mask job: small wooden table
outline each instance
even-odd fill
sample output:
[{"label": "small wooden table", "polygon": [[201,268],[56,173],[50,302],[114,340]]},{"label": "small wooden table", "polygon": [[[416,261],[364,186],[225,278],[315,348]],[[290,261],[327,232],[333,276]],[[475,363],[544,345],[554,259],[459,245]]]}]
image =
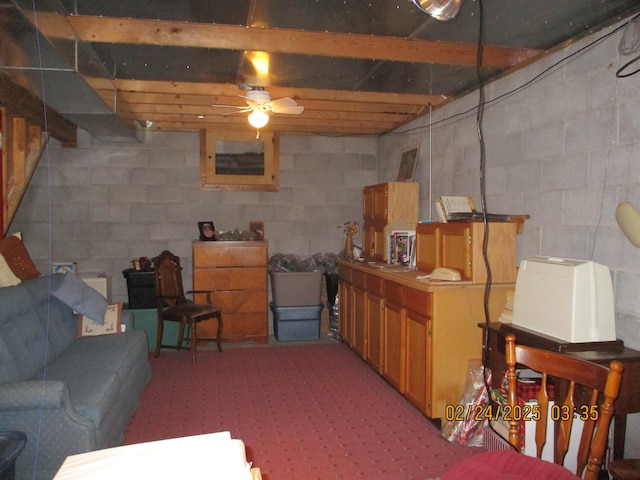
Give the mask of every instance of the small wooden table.
[{"label": "small wooden table", "polygon": [[507,334],[515,335],[517,344],[534,347],[557,352],[608,366],[611,361],[615,360],[622,361],[624,368],[619,395],[615,403],[613,454],[614,459],[623,458],[626,432],[627,414],[640,412],[640,352],[623,346],[623,341],[582,343],[574,344],[530,330],[509,324],[496,322],[487,324],[481,322],[478,326],[488,333],[483,351],[487,367],[493,372],[492,379],[492,386],[496,388],[500,386],[502,373],[506,370],[505,347],[505,338]]}]

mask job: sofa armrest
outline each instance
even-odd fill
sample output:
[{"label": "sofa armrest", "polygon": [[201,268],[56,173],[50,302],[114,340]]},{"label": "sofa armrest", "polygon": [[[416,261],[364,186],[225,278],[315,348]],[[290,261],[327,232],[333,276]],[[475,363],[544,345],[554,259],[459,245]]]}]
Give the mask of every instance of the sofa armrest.
[{"label": "sofa armrest", "polygon": [[71,404],[67,383],[55,380],[40,381],[36,380],[9,383],[0,385],[0,424],[4,429],[22,431],[27,435],[27,443],[16,465],[16,478],[52,478],[66,457],[70,455],[97,449],[97,436],[95,424],[89,419],[79,414]]},{"label": "sofa armrest", "polygon": [[78,426],[94,430],[94,426],[92,421],[80,415],[73,407],[71,403],[67,383],[55,380],[38,381],[34,380],[9,383],[0,385],[0,415],[14,416],[18,414],[9,412],[23,412],[53,410],[61,410],[61,419],[67,416],[67,421],[71,422]]}]

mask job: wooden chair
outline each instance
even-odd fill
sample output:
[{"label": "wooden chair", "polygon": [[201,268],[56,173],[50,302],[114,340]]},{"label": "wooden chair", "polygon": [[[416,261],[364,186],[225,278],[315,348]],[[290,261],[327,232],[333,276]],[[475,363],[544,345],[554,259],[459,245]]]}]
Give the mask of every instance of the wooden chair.
[{"label": "wooden chair", "polygon": [[[518,414],[519,404],[516,391],[517,381],[516,367],[526,367],[542,374],[542,384],[538,398],[540,417],[536,423],[535,439],[538,459],[540,458],[546,437],[547,427],[552,428],[556,424],[556,443],[554,451],[554,462],[562,465],[568,449],[574,411],[579,419],[583,415],[588,418],[584,421],[583,430],[578,449],[576,475],[587,480],[597,480],[603,461],[607,445],[609,427],[614,411],[614,403],[619,391],[623,367],[619,361],[611,361],[609,368],[594,363],[560,354],[531,347],[516,345],[515,335],[506,335],[506,351],[508,390],[508,404],[514,414],[509,422],[509,442],[520,452],[520,419]],[[567,382],[567,393],[562,403],[557,398],[555,406],[549,409],[548,385],[550,378]],[[586,392],[585,401],[576,400]]]},{"label": "wooden chair", "polygon": [[[221,307],[211,304],[210,291],[189,291],[188,294],[207,293],[207,304],[197,304],[186,299],[182,279],[182,270],[179,257],[175,256],[169,251],[165,250],[157,257],[153,259],[155,278],[155,285],[158,322],[156,346],[154,356],[158,358],[161,347],[175,348],[180,349],[184,341],[184,333],[185,325],[189,325],[190,333],[189,341],[192,359],[192,363],[196,364],[196,352],[198,340],[216,340],[218,350],[222,352],[221,340],[223,325]],[[180,322],[177,346],[162,345],[163,330],[165,321]],[[197,332],[197,325],[200,321],[217,318],[218,325],[216,337],[198,337]]]},{"label": "wooden chair", "polygon": [[618,459],[610,462],[609,467],[609,472],[614,480],[640,480],[640,459]]}]

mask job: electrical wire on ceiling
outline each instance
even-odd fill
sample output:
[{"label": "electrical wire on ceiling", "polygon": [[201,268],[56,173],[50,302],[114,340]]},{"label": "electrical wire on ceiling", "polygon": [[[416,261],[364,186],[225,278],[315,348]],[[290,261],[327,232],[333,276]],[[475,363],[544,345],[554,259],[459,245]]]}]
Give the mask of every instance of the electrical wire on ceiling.
[{"label": "electrical wire on ceiling", "polygon": [[[609,32],[595,39],[591,42],[575,51],[563,57],[527,81],[512,89],[489,100],[485,100],[482,105],[476,105],[464,111],[455,113],[436,122],[418,126],[405,130],[385,133],[383,136],[402,136],[421,132],[426,129],[444,127],[454,120],[467,117],[475,113],[480,106],[484,107],[489,106],[505,99],[536,83],[538,81],[553,73],[559,68],[569,63],[574,60],[579,56],[623,29],[627,27],[630,23],[634,23],[634,28],[639,28],[640,13],[632,18],[629,22],[620,25]],[[623,76],[629,76],[635,74],[639,70]],[[634,58],[629,64],[639,60],[639,58]],[[619,71],[625,68],[625,64]]]},{"label": "electrical wire on ceiling", "polygon": [[[619,46],[618,50],[621,55],[626,56],[631,55],[640,51],[640,15],[637,15],[626,24]],[[619,78],[626,78],[640,72],[640,67],[630,72],[625,72],[629,67],[640,60],[640,55],[636,55],[635,57],[621,66],[616,72],[616,76]]]}]

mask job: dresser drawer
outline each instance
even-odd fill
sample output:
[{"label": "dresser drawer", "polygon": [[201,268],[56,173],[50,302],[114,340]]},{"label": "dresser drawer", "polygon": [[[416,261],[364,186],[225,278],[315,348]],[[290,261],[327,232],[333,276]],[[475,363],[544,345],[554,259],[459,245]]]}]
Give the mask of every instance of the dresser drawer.
[{"label": "dresser drawer", "polygon": [[224,268],[204,268],[196,267],[194,270],[194,290],[256,290],[265,289],[265,285],[267,280],[267,269],[264,267]]},{"label": "dresser drawer", "polygon": [[405,288],[405,307],[409,310],[420,313],[426,316],[430,317],[432,312],[431,305],[431,294],[410,288]]},{"label": "dresser drawer", "polygon": [[[222,310],[223,318],[228,314],[235,313],[263,312],[267,315],[266,309],[268,302],[268,295],[266,290],[237,290],[235,291],[216,291],[211,294],[212,303],[220,306]],[[206,295],[199,293],[200,301],[206,301]]]},{"label": "dresser drawer", "polygon": [[[208,245],[194,245],[193,254],[193,263],[198,267],[227,267],[250,266],[265,266],[267,263],[267,249],[262,245],[251,246],[252,242],[201,242]],[[249,245],[238,246],[245,243]]]}]

